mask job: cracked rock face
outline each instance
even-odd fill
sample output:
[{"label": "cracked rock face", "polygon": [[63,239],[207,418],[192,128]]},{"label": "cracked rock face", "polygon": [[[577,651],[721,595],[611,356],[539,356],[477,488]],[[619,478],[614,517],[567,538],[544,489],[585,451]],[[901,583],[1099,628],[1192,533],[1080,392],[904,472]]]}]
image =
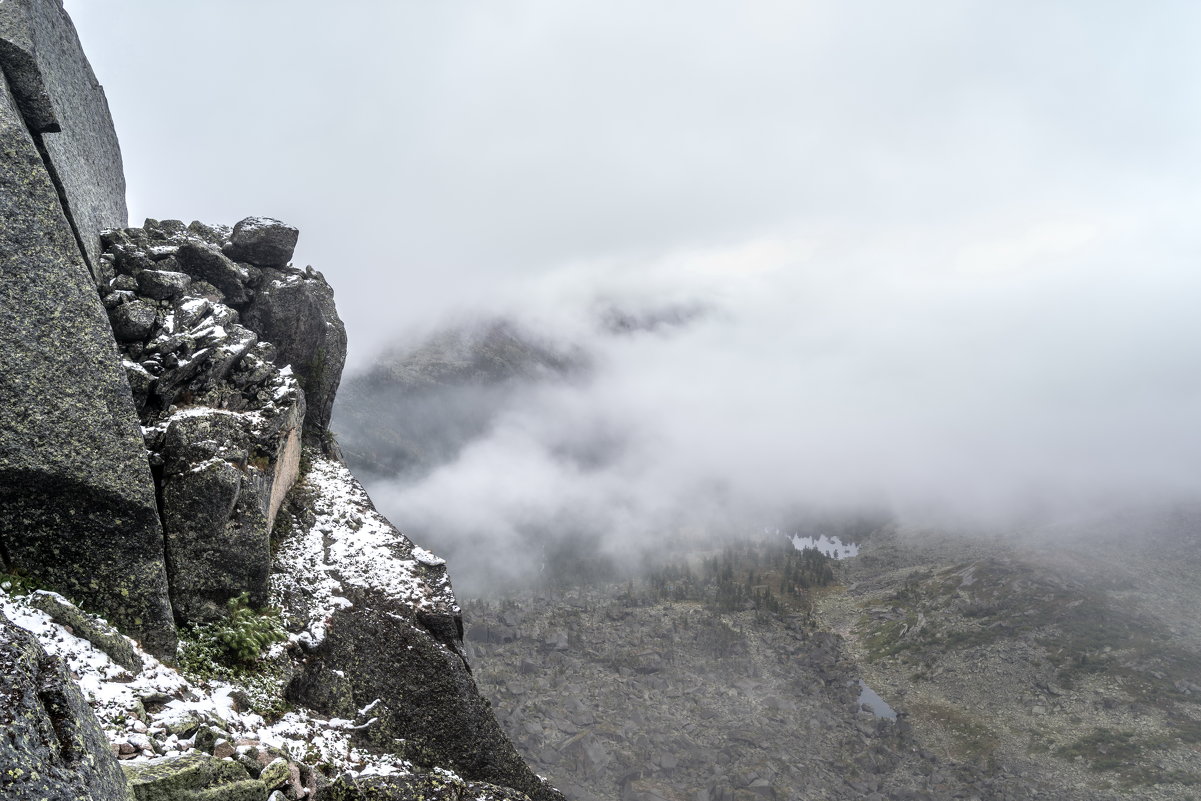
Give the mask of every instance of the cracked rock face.
[{"label": "cracked rock face", "polygon": [[245,312],[245,324],[278,347],[276,363],[290,365],[305,391],[308,407],[305,429],[306,439],[313,444],[321,444],[328,427],[346,356],[347,340],[344,326],[337,314],[332,289],[321,274],[310,269],[304,272],[264,268],[255,299]]},{"label": "cracked rock face", "polygon": [[99,253],[99,230],[126,224],[125,182],[120,149],[105,95],[84,54],[73,24],[59,0],[6,0],[0,4],[0,68],[7,79],[27,129],[37,137],[62,188],[64,202],[89,265],[95,268]]},{"label": "cracked rock face", "polygon": [[5,736],[0,737],[0,795],[7,801],[126,801],[126,781],[95,716],[60,662],[46,653],[34,636],[0,616],[0,695],[5,701],[0,707],[0,722]]},{"label": "cracked rock face", "polygon": [[[163,565],[162,536],[151,477],[139,435],[138,421],[108,321],[52,180],[5,81],[0,83],[0,183],[0,311],[6,323],[0,329],[0,411],[6,424],[0,432],[0,539],[9,565],[106,616],[157,654],[173,652],[176,643]],[[3,14],[15,12],[17,3],[3,3]],[[131,313],[130,328],[145,323]]]}]

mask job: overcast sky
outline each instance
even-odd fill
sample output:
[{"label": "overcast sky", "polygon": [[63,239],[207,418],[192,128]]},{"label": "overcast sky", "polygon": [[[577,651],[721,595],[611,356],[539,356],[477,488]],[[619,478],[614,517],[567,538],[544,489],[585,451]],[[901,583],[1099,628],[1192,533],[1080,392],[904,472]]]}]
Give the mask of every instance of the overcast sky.
[{"label": "overcast sky", "polygon": [[[1201,3],[788,0],[389,2],[66,0],[112,108],[124,152],[132,219],[173,217],[231,223],[252,213],[279,217],[302,229],[297,261],[322,269],[335,287],[358,366],[395,332],[428,327],[453,312],[502,310],[569,331],[597,295],[634,303],[709,302],[724,314],[655,353],[612,355],[632,367],[593,393],[629,405],[630,420],[654,416],[668,401],[700,410],[662,423],[684,463],[770,460],[773,471],[793,469],[781,453],[810,452],[808,475],[849,477],[874,486],[940,485],[983,459],[994,468],[971,483],[1098,491],[1117,485],[1196,491],[1199,479],[1201,175]],[[703,438],[711,455],[687,450]]]},{"label": "overcast sky", "polygon": [[[246,0],[162,3],[156,0],[67,0],[88,52],[109,99],[124,150],[132,220],[149,216],[231,222],[251,214],[277,215],[303,229],[297,259],[323,269],[334,283],[360,359],[389,327],[477,301],[566,264],[606,257],[628,271],[666,253],[788,239],[875,238],[885,229],[904,242],[910,231],[944,244],[934,252],[910,253],[898,269],[937,269],[961,247],[1029,249],[1032,232],[1048,224],[1097,230],[1085,247],[1117,228],[1146,232],[1183,264],[1193,254],[1201,172],[1201,48],[1194,46],[1201,10],[1194,2],[974,2],[970,0],[777,2],[690,0],[683,2],[532,0],[473,2]],[[837,261],[809,268],[838,271]]]}]

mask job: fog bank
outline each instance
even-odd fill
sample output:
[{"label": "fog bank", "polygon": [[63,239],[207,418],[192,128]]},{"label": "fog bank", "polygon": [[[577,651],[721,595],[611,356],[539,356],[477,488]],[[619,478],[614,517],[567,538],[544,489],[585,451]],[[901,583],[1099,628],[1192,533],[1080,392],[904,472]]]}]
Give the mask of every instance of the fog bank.
[{"label": "fog bank", "polygon": [[[1201,277],[1148,244],[1167,231],[1127,229],[1111,220],[1016,221],[1011,228],[964,237],[940,228],[768,239],[732,248],[680,252],[620,270],[605,262],[578,263],[548,278],[523,284],[478,316],[503,315],[550,339],[588,352],[592,366],[586,380],[526,382],[501,399],[491,398],[488,427],[449,461],[416,478],[373,481],[370,490],[383,510],[414,536],[449,555],[466,590],[486,585],[497,576],[529,577],[541,569],[547,542],[633,561],[677,537],[744,536],[812,514],[886,512],[900,522],[991,534],[1104,516],[1112,510],[1175,504],[1201,497],[1201,376],[1201,322],[1193,308]],[[613,331],[613,308],[637,321],[665,309],[670,323]],[[672,317],[680,307],[704,312]]]}]

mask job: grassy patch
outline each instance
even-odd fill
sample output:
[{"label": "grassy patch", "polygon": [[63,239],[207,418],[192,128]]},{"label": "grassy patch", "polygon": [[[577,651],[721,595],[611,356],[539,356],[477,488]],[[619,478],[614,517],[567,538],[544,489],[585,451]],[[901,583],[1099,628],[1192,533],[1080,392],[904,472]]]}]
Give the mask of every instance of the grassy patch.
[{"label": "grassy patch", "polygon": [[1106,728],[1095,728],[1092,732],[1065,746],[1055,749],[1055,755],[1065,759],[1085,761],[1090,769],[1097,772],[1108,772],[1117,774],[1124,785],[1131,786],[1146,786],[1158,784],[1179,784],[1194,786],[1201,784],[1201,777],[1186,771],[1161,768],[1146,761],[1144,757],[1154,757],[1167,745],[1163,737],[1141,738],[1135,732]]},{"label": "grassy patch", "polygon": [[1105,674],[1121,679],[1123,688],[1131,698],[1167,710],[1179,702],[1196,703],[1201,698],[1184,695],[1173,687],[1175,678],[1197,675],[1201,670],[1196,656],[1168,644],[1171,638],[1155,622],[1111,602],[1101,589],[1061,580],[1034,567],[997,560],[958,564],[939,571],[914,574],[880,604],[893,610],[885,615],[865,613],[858,622],[871,661],[899,656],[907,662],[929,663],[948,652],[986,647],[997,642],[1025,637],[1036,637],[1057,672],[1057,681],[1069,690],[1092,675]]},{"label": "grassy patch", "polygon": [[999,740],[995,733],[986,725],[982,719],[960,708],[938,700],[925,700],[910,705],[909,711],[915,718],[934,724],[950,735],[954,743],[954,757],[980,763],[991,764],[994,753],[998,747]]}]

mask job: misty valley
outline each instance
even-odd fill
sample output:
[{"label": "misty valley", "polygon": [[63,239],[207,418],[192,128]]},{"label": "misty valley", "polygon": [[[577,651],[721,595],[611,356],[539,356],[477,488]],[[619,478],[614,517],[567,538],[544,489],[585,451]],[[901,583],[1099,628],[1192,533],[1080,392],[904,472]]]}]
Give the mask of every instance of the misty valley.
[{"label": "misty valley", "polygon": [[[906,524],[876,510],[762,509],[784,524],[754,525],[713,515],[702,521],[690,499],[661,498],[681,519],[631,537],[606,531],[558,503],[532,504],[508,519],[440,516],[419,535],[458,567],[468,656],[477,682],[521,754],[571,798],[634,801],[759,801],[763,799],[1193,799],[1201,786],[1201,628],[1194,613],[1201,599],[1198,510],[1154,508],[994,527]],[[348,377],[338,414],[340,443],[388,515],[421,524],[418,486],[443,472],[462,479],[461,455],[484,450],[513,405],[548,403],[536,393],[548,385],[587,386],[604,360],[578,344],[564,345],[507,320],[446,330],[408,349],[395,347],[367,371]],[[629,446],[611,429],[584,458],[587,480],[601,483]],[[531,430],[570,469],[582,456],[563,442],[577,434]],[[630,525],[646,511],[634,499]],[[408,407],[424,411],[400,426]],[[506,470],[500,453],[488,469]]]}]

